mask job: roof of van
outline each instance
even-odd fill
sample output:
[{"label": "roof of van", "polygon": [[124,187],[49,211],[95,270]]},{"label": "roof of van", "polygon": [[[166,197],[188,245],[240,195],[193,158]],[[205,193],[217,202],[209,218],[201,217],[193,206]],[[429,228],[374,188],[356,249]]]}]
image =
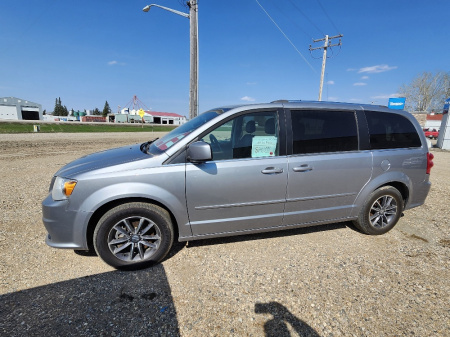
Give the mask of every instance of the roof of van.
[{"label": "roof of van", "polygon": [[376,105],[355,103],[339,102],[319,101],[297,100],[278,100],[268,103],[262,103],[242,104],[225,106],[219,107],[215,109],[210,109],[215,111],[222,110],[223,113],[232,109],[247,107],[264,108],[264,106],[271,107],[282,105],[287,108],[300,107],[321,107],[348,109],[352,108],[356,109],[384,111],[389,112],[398,112],[404,110],[396,110],[390,109],[386,106],[382,105]]}]

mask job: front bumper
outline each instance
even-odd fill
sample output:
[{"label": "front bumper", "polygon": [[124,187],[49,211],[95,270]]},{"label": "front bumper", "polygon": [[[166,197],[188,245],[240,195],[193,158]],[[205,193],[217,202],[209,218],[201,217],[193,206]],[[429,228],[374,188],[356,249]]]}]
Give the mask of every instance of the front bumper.
[{"label": "front bumper", "polygon": [[69,200],[59,201],[54,201],[49,194],[42,204],[43,223],[48,233],[46,240],[46,244],[52,247],[79,250],[87,250],[88,248],[86,237],[87,226],[89,219],[91,213],[79,212],[68,210]]}]

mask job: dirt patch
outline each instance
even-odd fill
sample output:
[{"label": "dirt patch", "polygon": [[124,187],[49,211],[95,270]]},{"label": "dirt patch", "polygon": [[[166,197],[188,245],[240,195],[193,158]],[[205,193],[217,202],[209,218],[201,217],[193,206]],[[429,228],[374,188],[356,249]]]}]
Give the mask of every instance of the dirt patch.
[{"label": "dirt patch", "polygon": [[41,219],[41,201],[46,197],[51,177],[61,166],[79,157],[96,151],[146,141],[160,135],[148,132],[124,134],[52,134],[0,135],[0,157],[2,172],[0,179],[0,274],[0,334],[7,336],[162,336],[260,336],[267,335],[292,336],[450,336],[448,306],[450,258],[450,241],[448,199],[450,192],[450,151],[433,151],[436,159],[431,175],[432,188],[424,206],[406,211],[396,228],[382,236],[367,236],[343,224],[337,224],[272,233],[217,239],[175,246],[166,260],[158,266],[137,272],[118,272],[109,267],[93,254],[76,254],[69,250],[54,250],[45,244],[46,232]]}]

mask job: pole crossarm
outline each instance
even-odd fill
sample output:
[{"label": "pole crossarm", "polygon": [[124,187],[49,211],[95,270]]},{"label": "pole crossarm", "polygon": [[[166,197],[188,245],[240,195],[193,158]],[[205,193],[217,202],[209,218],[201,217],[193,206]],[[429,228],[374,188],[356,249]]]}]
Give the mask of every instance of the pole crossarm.
[{"label": "pole crossarm", "polygon": [[[328,46],[326,48],[330,47],[339,46],[343,44],[340,42],[336,44],[328,44]],[[309,50],[311,51],[319,49],[323,49],[325,47],[323,46],[321,47],[311,48],[311,46]]]},{"label": "pole crossarm", "polygon": [[[343,34],[340,34],[332,37],[328,37],[328,40],[331,40],[335,38],[339,38],[343,37]],[[327,38],[323,38],[321,39],[313,40],[313,42],[318,42],[323,41]]]}]

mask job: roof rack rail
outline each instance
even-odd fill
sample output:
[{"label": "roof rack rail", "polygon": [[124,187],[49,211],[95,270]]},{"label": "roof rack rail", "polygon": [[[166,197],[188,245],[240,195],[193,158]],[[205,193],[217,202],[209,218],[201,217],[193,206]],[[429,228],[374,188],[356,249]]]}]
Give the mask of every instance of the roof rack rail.
[{"label": "roof rack rail", "polygon": [[303,101],[301,100],[293,100],[279,99],[281,100],[276,100],[269,103],[294,103]]}]

